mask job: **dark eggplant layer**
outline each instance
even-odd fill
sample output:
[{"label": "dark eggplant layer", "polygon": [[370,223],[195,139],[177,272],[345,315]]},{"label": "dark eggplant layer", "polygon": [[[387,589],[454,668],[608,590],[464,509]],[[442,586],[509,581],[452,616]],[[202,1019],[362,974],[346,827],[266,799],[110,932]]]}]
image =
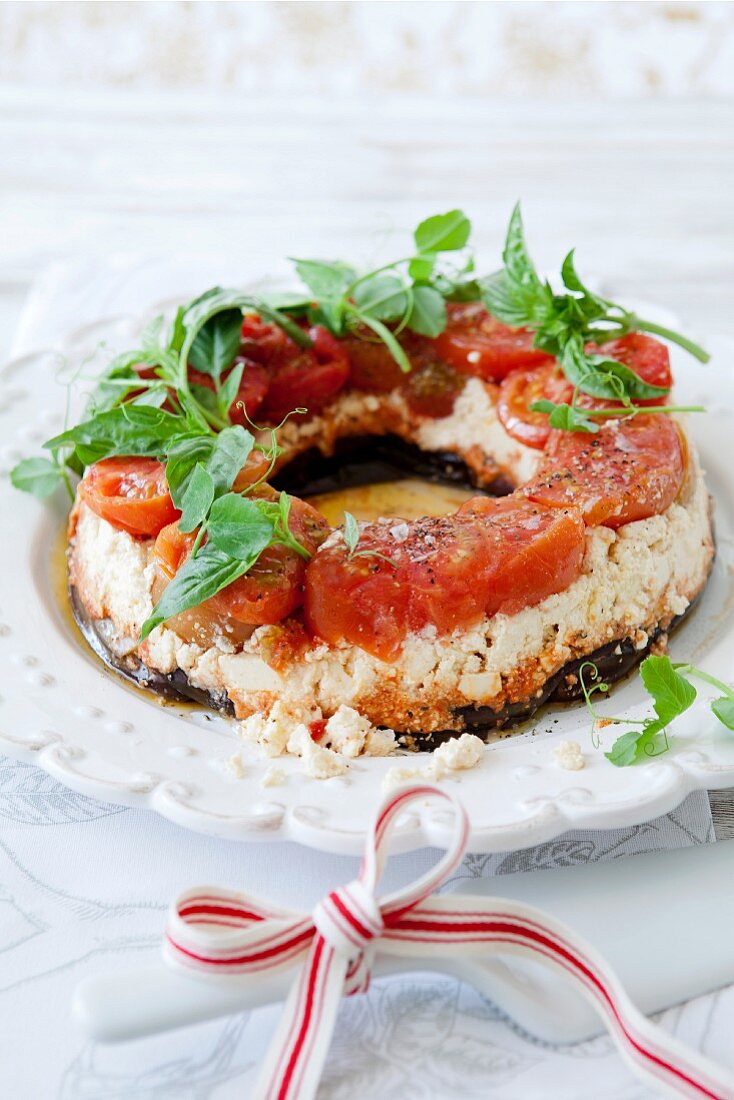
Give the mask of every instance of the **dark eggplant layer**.
[{"label": "dark eggplant layer", "polygon": [[[480,706],[455,708],[454,713],[463,730],[436,731],[428,734],[413,733],[398,735],[404,747],[416,750],[429,750],[467,730],[487,739],[498,731],[508,730],[532,718],[541,707],[548,703],[574,703],[583,696],[578,670],[586,662],[593,662],[606,683],[611,684],[625,677],[648,653],[661,634],[670,632],[684,620],[698,601],[697,597],[682,614],[676,617],[665,627],[661,626],[649,634],[648,645],[638,650],[628,638],[610,642],[588,655],[570,662],[549,678],[542,691],[530,699],[510,704],[498,711]],[[140,687],[177,702],[194,702],[229,715],[234,715],[233,705],[224,693],[213,694],[191,685],[185,673],[179,669],[168,675],[147,668],[134,656],[119,658],[112,653],[100,634],[99,624],[88,616],[74,588],[70,586],[70,599],[73,615],[86,641],[106,666]]]},{"label": "dark eggplant layer", "polygon": [[502,496],[512,492],[515,486],[503,474],[488,484],[480,484],[464,461],[451,452],[429,452],[390,433],[383,436],[358,436],[341,438],[336,442],[333,453],[327,456],[316,448],[311,448],[292,459],[271,481],[273,487],[301,498],[361,486],[391,482],[410,477],[472,490],[494,496]]}]

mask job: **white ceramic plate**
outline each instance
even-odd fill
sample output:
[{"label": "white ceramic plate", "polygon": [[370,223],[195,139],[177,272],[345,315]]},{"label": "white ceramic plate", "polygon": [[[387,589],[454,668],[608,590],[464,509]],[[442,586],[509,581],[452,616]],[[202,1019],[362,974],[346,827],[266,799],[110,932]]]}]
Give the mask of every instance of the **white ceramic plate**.
[{"label": "white ceramic plate", "polygon": [[[0,550],[0,750],[36,764],[69,787],[107,801],[149,807],[187,828],[243,840],[292,839],[316,848],[341,853],[358,853],[381,793],[382,778],[396,759],[361,759],[352,763],[348,775],[321,782],[302,776],[298,759],[278,760],[287,777],[285,784],[264,790],[260,781],[267,764],[237,739],[229,721],[202,710],[165,706],[106,671],[82,642],[64,607],[62,544],[66,502],[44,505],[14,490],[3,475],[0,496],[5,528]],[[588,716],[582,706],[546,711],[527,732],[489,746],[479,767],[452,781],[470,812],[472,850],[485,852],[516,849],[546,841],[570,827],[613,827],[635,824],[672,809],[692,789],[734,786],[734,739],[711,716],[704,703],[697,703],[675,726],[671,752],[644,765],[618,770],[591,746]],[[734,384],[730,344],[717,342],[712,364],[705,369],[683,355],[674,355],[678,399],[706,402],[710,412],[692,421],[716,504],[718,554],[712,578],[700,605],[674,638],[673,658],[695,660],[723,679],[731,679],[734,648],[734,471],[730,452],[734,435]],[[59,354],[47,353],[17,359],[3,370],[0,388],[0,465],[4,472],[61,428],[67,390],[53,381],[60,368]],[[133,346],[136,324],[119,317],[76,333],[65,348],[68,363],[77,364],[94,352],[103,337],[116,347]],[[398,843],[403,850],[445,841],[449,826],[444,812],[427,804],[423,812],[405,816]],[[634,715],[644,707],[644,695],[635,676],[611,693],[610,712]],[[582,742],[588,763],[581,772],[563,771],[554,761],[553,746],[568,736]],[[245,762],[245,776],[236,778],[225,761],[238,751]],[[607,730],[607,747],[616,734]]]}]

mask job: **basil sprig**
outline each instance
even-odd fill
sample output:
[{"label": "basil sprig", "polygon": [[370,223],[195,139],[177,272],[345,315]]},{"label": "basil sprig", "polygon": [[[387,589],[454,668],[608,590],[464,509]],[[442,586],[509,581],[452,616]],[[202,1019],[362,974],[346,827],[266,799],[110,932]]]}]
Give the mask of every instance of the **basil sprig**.
[{"label": "basil sprig", "polygon": [[[314,323],[323,324],[337,337],[366,328],[385,344],[403,371],[408,372],[412,367],[398,339],[400,332],[407,330],[430,337],[437,337],[446,327],[446,301],[464,297],[477,298],[480,290],[473,277],[473,259],[464,253],[471,233],[471,222],[459,209],[425,219],[414,231],[414,253],[361,275],[343,262],[312,259],[294,259],[295,268],[302,281],[313,294],[315,300],[290,301],[289,308],[304,311]],[[457,262],[452,256],[457,253],[463,254]]]},{"label": "basil sprig", "polygon": [[[640,677],[653,703],[654,715],[640,720],[603,716],[598,713],[592,701],[594,693],[607,693],[610,686],[600,679],[597,667],[591,662],[585,662],[579,671],[580,681],[586,703],[596,725],[625,724],[636,727],[616,739],[610,752],[604,754],[609,761],[619,767],[628,766],[644,759],[660,755],[670,749],[666,730],[671,722],[687,710],[697,698],[697,688],[690,682],[691,678],[700,680],[715,688],[720,693],[710,704],[710,710],[727,729],[734,731],[734,689],[722,681],[689,663],[673,663],[668,656],[650,655],[640,665]],[[589,682],[583,675],[589,670]]]},{"label": "basil sprig", "polygon": [[710,358],[706,351],[677,332],[646,320],[591,291],[576,272],[574,250],[567,254],[560,269],[564,293],[555,293],[549,282],[540,278],[529,254],[524,235],[519,203],[513,210],[503,252],[504,267],[492,275],[479,280],[482,301],[493,316],[509,326],[526,328],[534,331],[534,346],[557,358],[563,372],[575,388],[571,404],[558,404],[545,400],[532,403],[530,410],[549,413],[551,426],[573,431],[595,432],[599,429],[593,420],[607,415],[620,416],[620,411],[599,412],[580,409],[576,402],[578,392],[620,402],[628,415],[640,412],[703,411],[700,407],[657,406],[653,408],[638,406],[633,402],[661,397],[668,391],[647,383],[628,367],[611,357],[586,350],[588,344],[602,344],[634,331],[641,331],[661,336],[680,346],[704,364]]}]

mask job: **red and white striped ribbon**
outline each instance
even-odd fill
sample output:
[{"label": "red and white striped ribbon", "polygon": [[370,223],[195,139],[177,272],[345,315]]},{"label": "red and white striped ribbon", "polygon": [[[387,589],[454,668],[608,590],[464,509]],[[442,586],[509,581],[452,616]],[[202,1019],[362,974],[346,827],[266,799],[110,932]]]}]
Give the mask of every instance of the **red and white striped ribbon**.
[{"label": "red and white striped ribbon", "polygon": [[[171,964],[208,976],[264,975],[301,965],[268,1052],[252,1100],[310,1100],[316,1093],[342,995],[367,991],[374,953],[415,958],[421,969],[430,968],[431,957],[479,958],[481,954],[513,954],[538,959],[573,979],[579,990],[595,1005],[620,1052],[636,1074],[659,1088],[677,1095],[716,1100],[734,1100],[734,1076],[673,1039],[638,1011],[599,954],[566,926],[533,907],[497,898],[438,896],[433,892],[461,862],[468,837],[467,813],[454,797],[436,787],[425,785],[402,789],[385,800],[373,824],[358,879],[330,893],[309,916],[267,905],[243,893],[201,888],[179,896],[169,915],[164,953]],[[430,796],[451,802],[455,812],[453,838],[444,856],[428,873],[400,890],[378,899],[375,892],[388,852],[389,838],[398,817],[412,803]]]}]

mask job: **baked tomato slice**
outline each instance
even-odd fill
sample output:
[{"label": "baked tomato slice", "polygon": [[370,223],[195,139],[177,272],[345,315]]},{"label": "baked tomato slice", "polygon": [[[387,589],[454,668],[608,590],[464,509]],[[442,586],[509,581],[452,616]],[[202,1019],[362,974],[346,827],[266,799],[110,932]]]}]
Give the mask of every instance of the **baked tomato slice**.
[{"label": "baked tomato slice", "polygon": [[91,510],[117,528],[139,538],[155,537],[162,528],[180,516],[180,512],[174,507],[167,485],[164,466],[153,458],[117,457],[100,461],[91,466],[79,486],[79,494]]},{"label": "baked tomato slice", "polygon": [[433,342],[441,359],[461,373],[471,375],[490,381],[499,381],[513,370],[536,366],[548,360],[548,354],[533,347],[533,333],[528,330],[510,328],[491,316],[480,302],[448,304],[447,328]]},{"label": "baked tomato slice", "polygon": [[[497,407],[498,416],[509,435],[528,446],[542,449],[548,441],[551,431],[547,414],[532,411],[530,407],[534,402],[545,398],[558,404],[572,402],[574,388],[552,359],[547,363],[531,370],[513,371],[502,381]],[[587,345],[586,350],[593,354],[604,354],[626,365],[648,384],[670,390],[672,381],[668,348],[659,341],[642,333],[632,333],[601,345]],[[596,398],[579,392],[576,402],[578,406],[591,409],[596,408],[621,407],[618,402]],[[634,404],[653,405],[661,403],[661,396],[644,399],[636,399]]]},{"label": "baked tomato slice", "polygon": [[311,633],[333,645],[346,641],[385,661],[393,661],[398,655],[407,632],[408,589],[404,572],[391,562],[366,551],[387,554],[396,547],[387,530],[378,524],[362,525],[359,544],[360,553],[350,556],[345,543],[341,539],[321,549],[309,562],[306,572],[304,607],[305,622]]},{"label": "baked tomato slice", "polygon": [[491,547],[492,570],[485,605],[486,613],[513,614],[567,588],[579,576],[585,549],[585,528],[581,511],[575,507],[556,509],[525,500],[518,494],[503,498],[476,497],[459,508],[459,516],[471,516],[481,525],[486,540]]},{"label": "baked tomato slice", "polygon": [[485,615],[500,612],[512,614],[568,586],[580,572],[585,542],[585,529],[580,511],[574,507],[562,510],[537,505],[519,496],[504,499],[476,498],[452,516],[424,519],[408,524],[398,520],[362,526],[359,543],[360,552],[350,556],[342,539],[317,552],[306,571],[305,620],[311,631],[332,644],[349,642],[384,660],[395,660],[408,632],[433,627],[440,636],[470,627]]},{"label": "baked tomato slice", "polygon": [[577,505],[582,511],[587,525],[603,525],[613,528],[663,512],[675,499],[682,485],[685,469],[685,456],[680,430],[669,416],[657,414],[642,414],[632,418],[608,420],[596,434],[553,430],[542,463],[535,477],[523,487],[522,492],[531,500],[562,508]]}]

